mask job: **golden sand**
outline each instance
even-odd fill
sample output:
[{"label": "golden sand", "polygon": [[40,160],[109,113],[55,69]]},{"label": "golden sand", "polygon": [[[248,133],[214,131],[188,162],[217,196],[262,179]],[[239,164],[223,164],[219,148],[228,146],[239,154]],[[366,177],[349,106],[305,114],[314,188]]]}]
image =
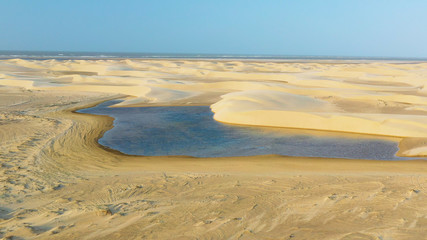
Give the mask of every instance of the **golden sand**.
[{"label": "golden sand", "polygon": [[126,156],[99,146],[97,139],[113,125],[111,117],[72,113],[77,109],[94,105],[105,100],[127,96],[121,106],[174,105],[211,105],[216,120],[237,124],[263,125],[393,136],[401,139],[399,155],[422,156],[427,155],[427,98],[427,63],[357,62],[278,62],[191,60],[150,60],[32,61],[16,59],[0,61],[0,169],[2,187],[0,199],[0,238],[15,237],[45,239],[423,239],[427,230],[427,162],[422,159],[414,161],[382,161],[271,156],[223,158],[146,157]]}]

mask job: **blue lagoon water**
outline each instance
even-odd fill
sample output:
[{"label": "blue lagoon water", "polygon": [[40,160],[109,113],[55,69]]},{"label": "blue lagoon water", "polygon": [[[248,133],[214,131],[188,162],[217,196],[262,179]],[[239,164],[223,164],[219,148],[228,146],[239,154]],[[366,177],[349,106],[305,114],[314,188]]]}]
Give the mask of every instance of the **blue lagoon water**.
[{"label": "blue lagoon water", "polygon": [[394,156],[398,149],[397,142],[351,136],[318,134],[311,134],[301,130],[293,130],[281,128],[259,127],[249,127],[225,124],[215,121],[209,107],[205,106],[163,107],[144,107],[110,108],[110,105],[117,103],[116,100],[103,103],[95,107],[81,110],[78,112],[102,115],[108,115],[114,117],[114,128],[106,132],[98,142],[102,145],[126,154],[135,155],[154,156],[177,155],[200,157],[216,157],[245,156],[275,154],[291,156],[366,159],[395,160],[404,159]]}]

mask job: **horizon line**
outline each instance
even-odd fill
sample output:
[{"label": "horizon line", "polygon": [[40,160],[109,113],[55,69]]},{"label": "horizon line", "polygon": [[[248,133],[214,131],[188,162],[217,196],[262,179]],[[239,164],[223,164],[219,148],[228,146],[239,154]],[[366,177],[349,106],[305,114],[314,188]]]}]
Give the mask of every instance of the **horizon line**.
[{"label": "horizon line", "polygon": [[[293,54],[270,54],[258,53],[260,54],[252,53],[194,53],[172,52],[147,52],[137,51],[133,52],[129,51],[91,51],[81,50],[77,51],[65,50],[0,50],[0,56],[2,52],[3,53],[14,53],[17,55],[19,55],[15,53],[48,53],[65,54],[71,53],[104,54],[128,54],[135,55],[139,54],[144,55],[171,55],[172,57],[183,56],[197,56],[201,57],[206,56],[214,56],[227,58],[238,57],[273,57],[278,58],[283,57],[292,58],[296,58],[300,57],[305,58],[310,58],[310,57],[318,59],[324,58],[328,59],[332,58],[355,59],[359,60],[368,59],[406,59],[423,60],[427,60],[427,57],[398,56],[373,56],[351,55],[322,55]],[[104,56],[103,58],[113,57],[117,58],[121,56]],[[166,56],[157,56],[160,57],[168,57]],[[60,55],[55,57],[62,57]],[[71,57],[69,56],[62,56],[65,57]]]}]

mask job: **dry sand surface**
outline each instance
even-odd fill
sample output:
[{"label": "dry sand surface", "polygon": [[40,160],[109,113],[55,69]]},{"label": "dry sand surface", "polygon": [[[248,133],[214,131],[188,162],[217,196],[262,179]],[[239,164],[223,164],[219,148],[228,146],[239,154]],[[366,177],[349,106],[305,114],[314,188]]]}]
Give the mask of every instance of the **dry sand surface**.
[{"label": "dry sand surface", "polygon": [[[0,182],[0,238],[11,239],[382,239],[427,239],[427,162],[423,156],[427,156],[427,63],[403,62],[359,62],[341,61],[295,62],[192,60],[98,60],[42,61],[14,59],[0,61]],[[190,105],[211,105],[216,120],[229,123],[349,132],[398,137],[401,156],[418,156],[420,160],[404,161],[387,161],[301,158],[278,156],[264,156],[202,159],[181,157],[145,157],[127,156],[102,148],[96,140],[113,125],[111,117],[80,114],[71,111],[114,98],[127,98],[117,106]]]}]

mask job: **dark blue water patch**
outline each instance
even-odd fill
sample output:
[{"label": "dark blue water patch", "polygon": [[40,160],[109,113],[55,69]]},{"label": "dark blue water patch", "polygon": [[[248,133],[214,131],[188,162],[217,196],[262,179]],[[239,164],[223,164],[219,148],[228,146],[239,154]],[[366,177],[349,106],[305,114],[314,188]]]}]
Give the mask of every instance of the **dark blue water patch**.
[{"label": "dark blue water patch", "polygon": [[406,159],[395,156],[399,145],[395,142],[378,139],[354,137],[343,137],[343,135],[327,135],[309,134],[304,131],[300,131],[281,128],[259,127],[250,127],[224,124],[213,120],[213,114],[208,106],[136,107],[110,108],[110,105],[117,103],[117,100],[102,103],[95,107],[81,110],[78,112],[100,115],[108,115],[115,118],[113,128],[104,134],[99,143],[109,148],[117,150],[125,154],[151,156],[181,155],[199,157],[219,157],[246,156],[275,154],[293,156],[363,159],[394,160]]}]

